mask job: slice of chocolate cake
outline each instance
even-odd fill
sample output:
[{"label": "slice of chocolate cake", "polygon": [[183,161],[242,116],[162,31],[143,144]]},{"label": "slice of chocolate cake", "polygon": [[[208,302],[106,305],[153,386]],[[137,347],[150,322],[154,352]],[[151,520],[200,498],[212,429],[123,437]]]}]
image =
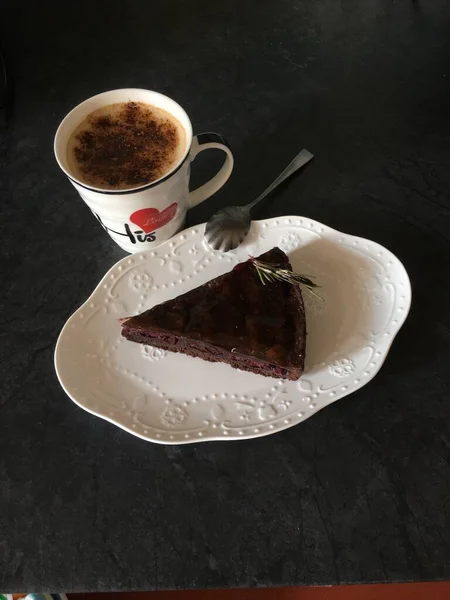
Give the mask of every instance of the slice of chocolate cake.
[{"label": "slice of chocolate cake", "polygon": [[[139,315],[122,320],[122,335],[129,340],[175,352],[179,352],[213,362],[223,362],[239,369],[277,378],[297,380],[302,373],[304,365],[306,335],[304,306],[300,286],[280,281],[263,285],[256,269],[250,260],[234,267],[232,271],[216,278],[184,294],[156,306]],[[281,268],[292,270],[288,257],[278,248],[274,248],[257,258],[263,262],[273,264]]]}]

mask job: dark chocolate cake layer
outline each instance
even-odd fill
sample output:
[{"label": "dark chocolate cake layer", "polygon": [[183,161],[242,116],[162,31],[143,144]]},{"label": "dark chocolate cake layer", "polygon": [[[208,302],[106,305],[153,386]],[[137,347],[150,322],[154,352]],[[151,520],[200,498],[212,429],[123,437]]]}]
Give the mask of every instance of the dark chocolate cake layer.
[{"label": "dark chocolate cake layer", "polygon": [[[141,314],[122,321],[122,335],[129,340],[158,347],[215,362],[223,362],[237,368],[268,376],[297,380],[303,371],[306,339],[304,307],[300,287],[279,281],[263,285],[251,260],[237,265],[232,271],[216,278],[178,297],[160,304]],[[278,248],[274,248],[257,259],[287,269],[291,269],[288,257]]]}]

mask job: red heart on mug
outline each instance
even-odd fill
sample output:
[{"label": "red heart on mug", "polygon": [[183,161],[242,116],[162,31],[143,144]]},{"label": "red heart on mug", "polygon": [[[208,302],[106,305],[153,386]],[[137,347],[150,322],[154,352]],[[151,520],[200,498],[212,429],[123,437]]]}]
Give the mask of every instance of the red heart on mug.
[{"label": "red heart on mug", "polygon": [[169,223],[175,216],[177,209],[177,203],[173,203],[161,212],[155,208],[149,208],[141,209],[131,214],[130,221],[142,229],[145,233],[149,233]]}]

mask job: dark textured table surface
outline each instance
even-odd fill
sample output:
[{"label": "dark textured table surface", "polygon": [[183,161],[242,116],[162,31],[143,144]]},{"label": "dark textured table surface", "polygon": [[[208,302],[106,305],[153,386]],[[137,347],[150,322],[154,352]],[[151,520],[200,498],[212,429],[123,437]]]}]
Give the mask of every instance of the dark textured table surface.
[{"label": "dark textured table surface", "polygon": [[[0,6],[0,37],[16,87],[13,110],[0,132],[1,291],[0,502],[0,590],[117,590],[450,579],[450,517],[449,288],[450,6],[447,0],[334,0],[184,1],[17,2],[6,0]],[[119,87],[140,87],[162,91],[178,100],[190,114],[196,130],[217,130],[229,138],[237,161],[231,181],[211,200],[189,214],[189,224],[203,222],[219,205],[249,200],[264,188],[303,146],[316,154],[315,164],[283,188],[262,216],[302,213],[340,230],[379,241],[398,255],[411,275],[414,299],[411,313],[380,373],[368,386],[284,433],[252,441],[164,447],[146,443],[81,410],[65,396],[54,374],[53,355],[56,338],[66,319],[87,296],[103,274],[123,253],[110,241],[59,170],[53,158],[52,141],[57,124],[70,108],[95,93]],[[216,157],[198,159],[194,182],[204,180],[216,166]]]}]

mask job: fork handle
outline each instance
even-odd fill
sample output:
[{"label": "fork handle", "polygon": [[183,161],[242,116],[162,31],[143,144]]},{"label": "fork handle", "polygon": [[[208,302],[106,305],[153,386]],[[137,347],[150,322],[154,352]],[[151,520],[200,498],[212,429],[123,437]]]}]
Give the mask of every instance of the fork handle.
[{"label": "fork handle", "polygon": [[283,182],[311,160],[314,158],[314,155],[304,148],[291,162],[275,180],[268,188],[253,201],[246,205],[249,211],[258,203],[262,200]]}]

